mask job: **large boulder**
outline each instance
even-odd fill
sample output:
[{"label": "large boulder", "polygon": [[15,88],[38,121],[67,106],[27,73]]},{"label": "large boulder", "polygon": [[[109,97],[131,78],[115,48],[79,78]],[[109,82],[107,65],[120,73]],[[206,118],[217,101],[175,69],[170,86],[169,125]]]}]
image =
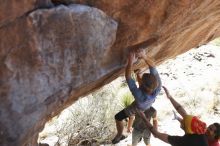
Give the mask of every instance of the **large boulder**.
[{"label": "large boulder", "polygon": [[145,47],[149,45],[147,49],[150,56],[153,57],[158,64],[170,58],[172,58],[193,48],[204,44],[220,35],[220,17],[219,0],[181,0],[177,1],[167,0],[101,0],[97,1],[79,0],[29,0],[15,1],[10,0],[0,2],[0,95],[0,145],[4,146],[37,145],[37,137],[47,120],[56,115],[79,98],[97,89],[113,80],[123,74],[126,60],[126,55],[129,49],[146,40]]}]

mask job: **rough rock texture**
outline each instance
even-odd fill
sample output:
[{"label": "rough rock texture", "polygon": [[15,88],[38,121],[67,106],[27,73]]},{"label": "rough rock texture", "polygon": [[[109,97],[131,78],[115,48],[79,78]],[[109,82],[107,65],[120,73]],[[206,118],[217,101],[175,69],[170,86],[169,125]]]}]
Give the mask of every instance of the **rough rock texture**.
[{"label": "rough rock texture", "polygon": [[[71,101],[75,100],[81,95],[92,90],[96,86],[88,86],[99,79],[103,76],[111,72],[111,68],[103,66],[103,55],[107,55],[107,52],[115,41],[117,28],[117,23],[98,9],[85,6],[73,5],[68,7],[61,6],[51,9],[38,10],[34,11],[27,16],[14,22],[0,30],[1,38],[1,69],[0,73],[1,79],[1,86],[0,90],[1,96],[1,122],[0,127],[2,132],[1,139],[1,145],[7,143],[12,143],[12,145],[20,145],[26,141],[30,136],[35,135],[40,131],[47,117],[53,116],[69,104],[67,100]],[[16,140],[19,140],[19,144],[15,144]],[[73,97],[70,97],[72,91]]]},{"label": "rough rock texture", "polygon": [[[158,36],[158,40],[148,48],[149,55],[153,57],[158,64],[169,58],[171,58],[188,50],[212,40],[220,35],[220,1],[218,0],[114,0],[100,0],[96,1],[90,0],[53,0],[54,5],[48,0],[29,0],[15,1],[9,0],[0,2],[0,114],[0,145],[4,146],[31,145],[36,145],[37,133],[42,130],[43,126],[48,119],[54,116],[81,96],[85,95],[91,92],[114,79],[123,73],[125,64],[125,57],[129,47],[146,40],[154,36]],[[79,3],[84,5],[69,5],[72,3]]]},{"label": "rough rock texture", "polygon": [[2,27],[2,25],[6,25],[10,22],[15,21],[16,18],[18,18],[18,19],[24,15],[24,13],[28,12],[29,11],[34,9],[36,0],[24,0],[20,1],[10,0],[1,0],[0,3],[0,27]]}]

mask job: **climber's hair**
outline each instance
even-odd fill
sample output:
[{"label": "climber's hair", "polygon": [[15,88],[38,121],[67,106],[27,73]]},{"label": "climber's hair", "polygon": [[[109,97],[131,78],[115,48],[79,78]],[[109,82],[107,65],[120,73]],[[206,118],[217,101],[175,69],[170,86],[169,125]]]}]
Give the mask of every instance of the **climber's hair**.
[{"label": "climber's hair", "polygon": [[220,124],[219,123],[215,123],[213,124],[216,128],[216,129],[214,133],[215,133],[215,137],[213,137],[217,140],[219,140],[220,138]]},{"label": "climber's hair", "polygon": [[151,93],[157,88],[158,84],[158,82],[155,76],[151,74],[147,73],[144,73],[142,77],[142,85],[145,90],[149,93]]}]

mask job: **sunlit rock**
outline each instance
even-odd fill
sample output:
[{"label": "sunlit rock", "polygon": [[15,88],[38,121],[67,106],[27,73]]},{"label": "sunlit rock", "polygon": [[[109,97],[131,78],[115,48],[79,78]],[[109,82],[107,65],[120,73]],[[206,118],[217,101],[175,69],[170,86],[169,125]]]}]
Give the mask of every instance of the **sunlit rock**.
[{"label": "sunlit rock", "polygon": [[[155,59],[158,64],[166,60],[210,41],[220,35],[220,0],[193,0],[195,1],[183,0],[176,1],[168,0],[99,0],[95,1],[81,0],[34,0],[30,1],[24,0],[18,2],[10,0],[0,2],[0,101],[0,145],[4,146],[27,145],[36,145],[37,136],[39,131],[41,131],[46,121],[57,114],[80,97],[89,93],[108,83],[123,74],[126,61],[126,57],[129,47],[147,40],[153,36],[157,36],[158,40],[148,46],[148,54]],[[74,3],[83,5],[69,5]]]}]

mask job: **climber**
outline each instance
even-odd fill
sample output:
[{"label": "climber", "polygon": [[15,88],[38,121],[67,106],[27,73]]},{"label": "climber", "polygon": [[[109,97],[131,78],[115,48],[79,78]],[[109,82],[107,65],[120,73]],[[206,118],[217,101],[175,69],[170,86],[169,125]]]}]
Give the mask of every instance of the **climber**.
[{"label": "climber", "polygon": [[[139,114],[135,114],[135,119],[133,124],[133,128],[134,128],[132,132],[132,146],[137,146],[137,145],[141,140],[143,137],[144,143],[147,145],[145,146],[150,146],[150,141],[151,133],[146,125],[143,119],[142,121],[142,117],[139,116]],[[152,119],[153,119],[153,125],[156,129],[158,127],[157,116],[157,112],[155,108],[151,107],[149,109],[144,111],[144,113],[146,117],[149,121]]]},{"label": "climber", "polygon": [[210,125],[209,125],[207,129],[206,130],[205,134],[208,141],[209,146],[220,146],[220,123],[214,123]]},{"label": "climber", "polygon": [[[202,146],[219,146],[219,142],[218,141],[220,137],[220,125],[219,123],[215,123],[211,125],[206,130],[206,124],[197,118],[196,116],[188,115],[184,108],[172,97],[166,87],[163,87],[165,91],[167,97],[170,101],[174,107],[183,118],[178,120],[182,121],[181,122],[181,128],[185,131],[185,135],[183,136],[172,136],[165,133],[162,133],[158,131],[157,130],[150,122],[144,119],[144,120],[147,125],[147,126],[154,136],[165,142],[170,144],[173,146],[193,146],[197,145]],[[141,114],[143,113],[138,113]]]},{"label": "climber", "polygon": [[[133,133],[133,128],[132,128],[134,120],[135,120],[135,116],[137,115],[131,115],[133,116],[129,116],[127,119],[127,132],[130,133],[132,132]],[[141,83],[142,71],[141,69],[136,69],[138,70],[134,70],[135,76],[136,74],[136,79],[138,83],[138,87],[140,87]],[[128,107],[134,100],[133,99],[134,99],[132,95],[132,99],[133,100],[128,100],[132,102],[128,103],[128,105],[124,107]],[[133,134],[131,135],[133,136]]]},{"label": "climber", "polygon": [[180,122],[181,126],[181,127],[185,132],[187,134],[204,134],[205,132],[205,135],[208,141],[209,146],[220,146],[219,142],[220,138],[220,124],[218,123],[214,123],[208,126],[210,127],[206,128],[206,123],[202,122],[198,117],[192,115],[188,115],[184,108],[174,100],[173,99],[166,87],[164,87],[165,92],[168,98],[173,104],[177,111],[182,117],[182,118],[177,116],[174,111],[174,119],[176,119]]},{"label": "climber", "polygon": [[[158,73],[155,67],[154,63],[150,58],[146,56],[145,51],[142,49],[138,49],[140,50],[134,51],[135,50],[130,51],[128,58],[128,62],[126,67],[125,76],[128,86],[135,99],[133,103],[129,106],[121,111],[115,115],[115,119],[116,123],[117,133],[112,142],[114,144],[118,143],[121,140],[125,139],[125,137],[123,134],[123,130],[124,128],[123,123],[123,119],[124,119],[133,115],[139,111],[143,112],[144,111],[150,108],[151,106],[154,102],[156,97],[159,93],[161,89],[161,81]],[[132,71],[132,67],[134,62],[137,58],[143,59],[148,66],[149,66],[150,72],[151,73],[144,73],[142,77],[141,76],[141,81],[139,81],[140,87],[137,87],[134,80],[131,75]]]}]

